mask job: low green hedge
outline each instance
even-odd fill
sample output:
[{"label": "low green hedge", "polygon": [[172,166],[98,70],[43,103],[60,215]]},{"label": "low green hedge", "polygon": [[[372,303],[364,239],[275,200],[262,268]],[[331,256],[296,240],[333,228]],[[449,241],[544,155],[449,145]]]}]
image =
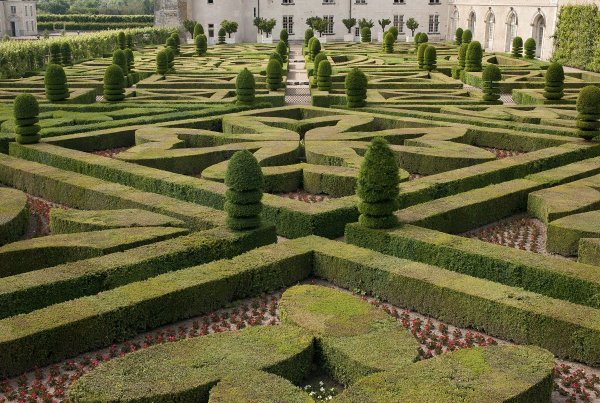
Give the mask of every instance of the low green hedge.
[{"label": "low green hedge", "polygon": [[600,238],[600,211],[597,210],[578,214],[570,215],[548,223],[546,246],[549,252],[567,256],[577,256],[579,244],[581,238]]},{"label": "low green hedge", "polygon": [[37,27],[38,31],[43,30],[53,31],[55,30],[78,31],[95,31],[112,30],[138,28],[153,27],[153,22],[110,22],[105,23],[85,22],[73,22],[53,21],[51,22],[38,22]]},{"label": "low green hedge", "polygon": [[124,15],[102,14],[51,14],[41,13],[37,15],[38,23],[45,22],[52,22],[59,21],[64,22],[87,23],[148,23],[153,24],[155,16],[153,15]]},{"label": "low green hedge", "polygon": [[3,200],[0,204],[0,245],[18,240],[27,230],[29,221],[29,209],[27,203],[27,198],[25,194],[19,190],[7,188],[0,188],[0,200]]}]

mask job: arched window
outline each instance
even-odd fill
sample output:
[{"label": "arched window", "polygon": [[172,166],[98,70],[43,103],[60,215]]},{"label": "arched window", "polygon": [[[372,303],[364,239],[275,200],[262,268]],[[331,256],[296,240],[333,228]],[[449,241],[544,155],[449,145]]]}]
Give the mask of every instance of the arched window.
[{"label": "arched window", "polygon": [[484,45],[486,49],[486,50],[490,51],[493,50],[493,44],[495,24],[495,17],[494,13],[490,10],[487,15],[486,18],[486,24],[485,41]]},{"label": "arched window", "polygon": [[532,37],[536,43],[536,57],[541,57],[542,46],[544,41],[545,24],[545,20],[544,16],[539,12],[534,19],[532,26]]},{"label": "arched window", "polygon": [[476,16],[474,11],[471,11],[470,15],[469,13],[468,24],[468,28],[473,34],[474,36],[475,32],[476,20]]},{"label": "arched window", "polygon": [[455,6],[451,19],[450,32],[450,37],[453,37],[455,33],[457,28],[460,26],[459,23],[459,12],[457,8]]},{"label": "arched window", "polygon": [[505,51],[510,53],[512,45],[512,40],[517,36],[518,18],[516,12],[512,9],[508,16],[507,21],[506,42]]}]

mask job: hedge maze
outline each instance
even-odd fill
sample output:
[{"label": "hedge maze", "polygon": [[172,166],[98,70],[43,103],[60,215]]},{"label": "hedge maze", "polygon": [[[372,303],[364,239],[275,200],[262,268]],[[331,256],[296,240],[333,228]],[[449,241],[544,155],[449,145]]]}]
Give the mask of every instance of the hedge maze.
[{"label": "hedge maze", "polygon": [[[159,30],[153,43],[115,41],[118,53],[83,59],[74,48],[72,64],[60,63],[0,82],[0,378],[0,401],[257,402],[391,402],[506,402],[591,401],[600,398],[600,140],[600,75],[574,71],[533,58],[483,53],[464,31],[465,44],[431,43],[421,34],[418,43],[398,43],[390,29],[384,43],[321,43],[309,33],[305,44],[251,44],[203,46],[201,29],[193,41]],[[304,57],[313,105],[286,104],[286,90],[299,62],[294,54]],[[531,53],[531,40],[521,44]]]}]

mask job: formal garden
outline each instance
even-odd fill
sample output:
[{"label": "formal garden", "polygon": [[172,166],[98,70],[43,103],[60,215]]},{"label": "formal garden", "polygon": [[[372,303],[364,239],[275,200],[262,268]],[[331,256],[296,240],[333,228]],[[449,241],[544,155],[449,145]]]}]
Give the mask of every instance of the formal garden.
[{"label": "formal garden", "polygon": [[[29,42],[0,44],[4,58],[0,72],[0,402],[550,402],[592,402],[600,395],[600,74],[535,59],[535,41],[516,37],[510,53],[486,53],[468,30],[457,29],[455,41],[432,42],[420,32],[411,43],[399,41],[394,27],[378,43],[363,26],[360,42],[327,42],[309,28],[302,41],[291,42],[283,30],[274,44],[227,44],[224,28],[213,46],[199,23],[189,33],[146,27]],[[308,77],[309,102],[292,102],[287,88],[299,64]]]}]

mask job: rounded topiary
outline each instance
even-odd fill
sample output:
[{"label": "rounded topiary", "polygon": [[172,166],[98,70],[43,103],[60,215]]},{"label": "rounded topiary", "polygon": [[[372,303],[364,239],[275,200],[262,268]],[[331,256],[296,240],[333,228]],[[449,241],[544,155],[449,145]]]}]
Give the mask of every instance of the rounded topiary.
[{"label": "rounded topiary", "polygon": [[462,43],[462,37],[464,32],[462,28],[461,29],[460,27],[456,29],[455,34],[455,44],[460,46]]},{"label": "rounded topiary", "polygon": [[170,73],[174,73],[175,71],[175,52],[172,47],[167,47],[166,46],[165,51],[167,55],[168,65],[168,72]]},{"label": "rounded topiary", "polygon": [[387,32],[392,34],[394,36],[394,40],[395,42],[398,38],[399,32],[397,28],[398,27],[392,26]]},{"label": "rounded topiary", "polygon": [[104,100],[112,102],[115,101],[122,101],[125,97],[125,79],[123,71],[120,66],[113,64],[106,69],[104,77],[104,87],[103,85]]},{"label": "rounded topiary", "polygon": [[314,61],[315,56],[321,51],[321,44],[319,40],[315,37],[316,38],[311,39],[310,46],[310,59]]},{"label": "rounded topiary", "polygon": [[367,91],[368,80],[366,76],[362,71],[355,67],[346,74],[345,81],[345,91],[347,99],[347,106],[350,108],[364,107],[366,105]]},{"label": "rounded topiary", "polygon": [[133,51],[129,48],[126,48],[124,52],[126,57],[127,65],[127,70],[129,73],[133,72],[133,71],[135,67],[135,59]]},{"label": "rounded topiary", "polygon": [[414,40],[416,49],[418,49],[421,44],[429,42],[428,41],[428,35],[424,33],[420,32],[421,33],[417,33]]},{"label": "rounded topiary", "polygon": [[576,108],[578,113],[576,123],[579,136],[586,140],[590,140],[595,137],[600,135],[600,88],[594,85],[590,85],[583,88],[579,93],[576,104]]},{"label": "rounded topiary", "polygon": [[181,41],[178,32],[173,32],[171,35],[171,36],[175,41],[176,46],[174,49],[176,53],[176,55],[179,55],[180,53],[180,49]]},{"label": "rounded topiary", "polygon": [[286,48],[288,46],[289,42],[289,35],[287,30],[283,29],[280,32],[279,39],[280,37],[280,41],[282,41],[286,44]]},{"label": "rounded topiary", "polygon": [[529,38],[525,41],[524,46],[525,58],[530,59],[534,59],[535,57],[536,49],[537,45],[535,40],[533,38]]},{"label": "rounded topiary", "polygon": [[470,72],[478,72],[482,71],[482,64],[483,50],[481,45],[479,41],[474,41],[469,43],[467,50],[465,64],[465,71]]},{"label": "rounded topiary", "polygon": [[175,49],[176,47],[176,43],[175,39],[171,36],[169,37],[168,37],[165,43],[165,46],[173,50],[174,54],[176,53]]},{"label": "rounded topiary", "polygon": [[483,100],[487,102],[497,102],[500,98],[500,89],[499,82],[502,78],[501,71],[497,65],[493,64],[488,64],[483,71],[482,76],[482,80]]},{"label": "rounded topiary", "polygon": [[304,36],[304,46],[307,47],[310,40],[310,39],[314,37],[314,31],[310,28],[306,30]]},{"label": "rounded topiary", "polygon": [[21,144],[28,144],[37,143],[40,138],[40,127],[37,123],[39,122],[39,107],[38,102],[32,94],[24,93],[17,96],[14,101],[14,111],[15,125],[16,141]]},{"label": "rounded topiary", "polygon": [[283,61],[282,57],[279,53],[275,52],[274,52],[270,55],[270,59],[274,59],[277,60],[283,65]]},{"label": "rounded topiary", "polygon": [[282,65],[278,60],[274,59],[270,59],[267,65],[266,72],[266,76],[267,88],[271,91],[275,91],[282,87]]},{"label": "rounded topiary", "polygon": [[564,82],[565,78],[563,66],[558,63],[551,63],[546,71],[545,76],[545,85],[543,95],[546,99],[551,100],[560,100],[564,95]]},{"label": "rounded topiary", "polygon": [[196,53],[198,56],[202,56],[206,54],[208,45],[207,42],[207,36],[202,33],[198,33],[194,38],[195,49]]},{"label": "rounded topiary", "polygon": [[381,137],[375,137],[371,142],[367,150],[359,171],[357,185],[357,194],[360,199],[358,207],[360,213],[359,220],[360,224],[369,228],[391,228],[399,223],[393,212],[398,209],[399,181],[399,168],[395,157],[386,140]]},{"label": "rounded topiary", "polygon": [[117,34],[117,45],[119,49],[124,50],[127,46],[125,32],[121,31]]},{"label": "rounded topiary", "polygon": [[319,52],[315,57],[313,61],[313,66],[312,75],[315,76],[317,75],[319,63],[324,60],[327,60],[327,56],[325,52]]},{"label": "rounded topiary", "polygon": [[133,50],[134,50],[134,39],[133,35],[129,32],[127,32],[126,35],[126,45],[128,49]]},{"label": "rounded topiary", "polygon": [[282,58],[283,62],[284,62],[287,60],[288,48],[286,43],[282,40],[280,40],[277,45],[276,48],[276,52],[280,54]]},{"label": "rounded topiary", "polygon": [[61,46],[61,60],[63,65],[68,66],[72,65],[73,64],[72,59],[72,50],[71,46],[69,42],[63,42]]},{"label": "rounded topiary", "polygon": [[252,153],[246,149],[235,153],[229,161],[225,176],[225,184],[228,188],[225,195],[225,202],[224,209],[227,214],[226,223],[229,228],[235,230],[241,230],[257,228],[261,225],[260,214],[262,210],[262,191],[264,184],[263,174],[258,162]]},{"label": "rounded topiary", "polygon": [[167,51],[163,49],[158,52],[156,58],[156,73],[165,76],[169,70],[169,64]]},{"label": "rounded topiary", "polygon": [[384,48],[386,53],[393,53],[394,49],[395,36],[390,32],[388,31],[384,37]]},{"label": "rounded topiary", "polygon": [[466,56],[468,49],[469,44],[465,43],[464,43],[459,47],[458,54],[458,65],[453,67],[452,70],[452,77],[456,79],[460,79],[460,73],[464,70],[466,62]]},{"label": "rounded topiary", "polygon": [[361,42],[371,43],[371,29],[368,27],[363,27],[360,32],[361,34]]},{"label": "rounded topiary", "polygon": [[523,56],[522,54],[523,50],[523,41],[521,37],[517,36],[513,38],[512,45],[512,56],[515,57],[519,58]]},{"label": "rounded topiary", "polygon": [[331,64],[328,60],[324,60],[319,63],[317,77],[317,84],[318,90],[323,91],[330,91],[332,86],[332,69]]},{"label": "rounded topiary", "polygon": [[49,47],[50,54],[49,59],[49,60],[51,64],[56,64],[61,65],[62,63],[62,53],[61,44],[58,42],[52,42]]},{"label": "rounded topiary", "polygon": [[469,44],[472,40],[473,35],[471,30],[469,29],[467,29],[463,31],[462,38],[462,44]]},{"label": "rounded topiary", "polygon": [[423,68],[428,71],[436,70],[437,66],[437,54],[436,49],[435,47],[431,45],[427,45],[427,46],[424,52]]},{"label": "rounded topiary", "polygon": [[236,81],[236,85],[237,105],[252,105],[255,100],[255,88],[256,86],[254,77],[252,73],[245,67],[238,75]]},{"label": "rounded topiary", "polygon": [[193,35],[194,39],[199,35],[204,34],[204,30],[202,25],[200,23],[196,23],[194,26],[194,28]]},{"label": "rounded topiary", "polygon": [[425,52],[427,48],[429,45],[426,43],[421,43],[418,48],[417,51],[417,59],[418,67],[421,69],[425,68],[424,67],[424,58]]},{"label": "rounded topiary", "polygon": [[53,102],[62,101],[70,97],[67,81],[67,78],[63,68],[59,65],[51,64],[46,67],[44,82],[46,97],[49,101]]},{"label": "rounded topiary", "polygon": [[120,49],[118,49],[113,52],[112,64],[118,65],[124,71],[125,75],[126,75],[128,71],[127,66],[128,66],[127,61],[127,57],[124,51]]},{"label": "rounded topiary", "polygon": [[224,28],[220,28],[218,32],[218,44],[225,44],[226,42],[226,31]]}]

